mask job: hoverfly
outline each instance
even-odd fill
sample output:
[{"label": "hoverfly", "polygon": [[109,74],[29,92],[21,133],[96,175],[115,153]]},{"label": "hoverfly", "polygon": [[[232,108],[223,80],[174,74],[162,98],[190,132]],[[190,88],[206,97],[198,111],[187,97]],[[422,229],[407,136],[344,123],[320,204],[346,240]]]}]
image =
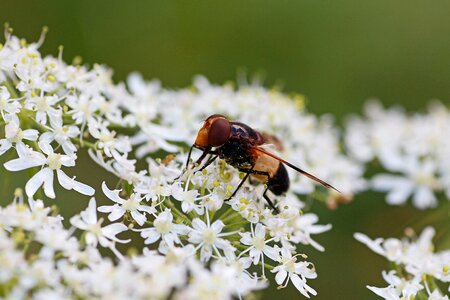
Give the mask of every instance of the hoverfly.
[{"label": "hoverfly", "polygon": [[195,142],[190,148],[186,164],[186,169],[188,168],[191,155],[193,148],[197,148],[203,151],[200,157],[197,159],[196,164],[201,164],[208,154],[210,155],[206,162],[198,171],[201,171],[218,158],[222,159],[229,164],[245,174],[238,186],[227,200],[231,199],[237,192],[249,176],[268,185],[263,194],[263,196],[270,206],[278,213],[278,210],[266,193],[269,189],[274,195],[280,195],[286,192],[289,188],[289,177],[285,165],[321,184],[327,188],[331,188],[339,192],[338,190],[326,182],[301,169],[272,153],[265,145],[272,144],[279,150],[282,148],[281,142],[274,136],[258,132],[246,124],[239,122],[231,122],[224,115],[215,114],[208,117],[204,122],[197,135]]}]

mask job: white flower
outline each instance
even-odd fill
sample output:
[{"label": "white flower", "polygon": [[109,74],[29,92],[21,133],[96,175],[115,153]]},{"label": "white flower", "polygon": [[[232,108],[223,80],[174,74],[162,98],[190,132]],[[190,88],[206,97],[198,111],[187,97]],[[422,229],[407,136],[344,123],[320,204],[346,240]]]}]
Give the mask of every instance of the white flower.
[{"label": "white flower", "polygon": [[403,260],[404,251],[402,242],[396,239],[392,238],[386,239],[378,238],[373,241],[365,235],[360,233],[354,233],[354,238],[363,243],[376,253],[386,257],[389,261],[400,262]]},{"label": "white flower", "polygon": [[36,96],[26,99],[24,106],[26,109],[36,111],[36,121],[44,126],[47,122],[47,115],[51,116],[52,115],[58,115],[58,110],[53,107],[56,104],[62,100],[56,96],[48,96],[44,95],[42,91],[40,96]]},{"label": "white flower", "polygon": [[314,224],[319,221],[317,215],[310,213],[302,215],[297,214],[291,222],[290,225],[294,228],[294,232],[291,235],[290,241],[296,243],[301,243],[306,245],[310,244],[316,249],[320,251],[324,251],[324,247],[322,246],[311,238],[311,234],[317,234],[325,232],[331,229],[333,225],[329,224],[326,225]]},{"label": "white flower", "polygon": [[[266,245],[270,242],[276,238],[266,239],[266,229],[264,225],[257,223],[255,230],[253,230],[253,225],[251,225],[251,234],[248,232],[240,233],[241,237],[240,241],[242,244],[250,246],[247,250],[243,251],[240,255],[248,252],[248,254],[253,260],[253,264],[258,264],[259,260],[264,265],[264,255],[268,257],[274,261],[280,261],[279,248]],[[264,267],[263,268],[263,278],[264,276]]]},{"label": "white flower", "polygon": [[98,147],[103,150],[108,157],[112,157],[113,156],[117,158],[119,156],[119,152],[122,153],[127,153],[131,151],[131,146],[129,142],[126,137],[116,138],[116,132],[108,130],[109,123],[100,121],[100,119],[91,118],[88,124],[89,133],[96,139],[98,140]]},{"label": "white flower", "polygon": [[383,271],[383,277],[390,285],[385,288],[381,288],[370,286],[367,287],[378,295],[387,299],[408,299],[412,297],[425,287],[429,295],[427,277],[433,277],[433,280],[438,280],[442,282],[450,282],[450,277],[448,273],[448,267],[450,264],[450,250],[434,253],[433,252],[434,247],[432,243],[432,239],[435,233],[433,228],[427,226],[416,240],[410,241],[391,238],[385,240],[381,238],[372,240],[363,234],[355,233],[354,237],[359,241],[367,245],[370,249],[379,254],[386,257],[390,261],[395,262],[398,267],[404,270],[402,274],[397,274],[392,270],[388,272]]},{"label": "white flower", "polygon": [[71,156],[54,153],[53,149],[48,143],[39,143],[39,148],[48,156],[46,157],[41,153],[34,151],[23,144],[17,144],[17,150],[19,158],[8,161],[4,165],[7,170],[12,171],[18,171],[38,166],[44,166],[41,170],[36,173],[33,177],[29,179],[25,187],[26,193],[28,197],[32,197],[43,184],[45,196],[52,198],[56,198],[53,187],[54,175],[54,171],[56,171],[58,181],[65,189],[69,190],[73,189],[85,195],[93,195],[95,191],[94,189],[67,176],[61,169],[62,166],[70,167],[75,165],[76,155]]},{"label": "white flower", "polygon": [[317,275],[314,268],[310,262],[302,261],[304,262],[296,262],[298,255],[293,256],[289,250],[282,248],[281,253],[282,254],[281,261],[281,265],[276,266],[271,272],[276,273],[275,278],[276,282],[280,285],[284,283],[283,287],[286,287],[290,280],[301,294],[302,293],[305,297],[309,298],[309,293],[313,295],[317,295],[317,292],[306,284],[306,279],[313,279],[317,277]]},{"label": "white flower", "polygon": [[389,283],[389,286],[385,288],[381,288],[370,286],[366,287],[379,296],[389,300],[392,299],[413,299],[419,291],[425,287],[419,283],[421,279],[416,277],[409,281],[404,279],[397,276],[395,271],[391,271],[387,274],[384,270],[382,274],[386,282]]},{"label": "white flower", "polygon": [[436,289],[430,294],[429,293],[429,298],[427,299],[432,300],[447,300],[450,298],[446,295],[442,295],[439,291],[440,290]]},{"label": "white flower", "polygon": [[82,124],[82,130],[88,119],[92,118],[97,108],[94,101],[90,101],[90,96],[85,93],[80,94],[82,95],[69,95],[66,100],[66,104],[73,109],[69,111],[68,114],[71,114],[73,119],[75,120],[76,124]]},{"label": "white flower", "polygon": [[232,299],[232,296],[239,296],[247,294],[251,290],[257,290],[265,285],[256,280],[246,280],[246,286],[242,284],[240,273],[234,268],[221,263],[214,262],[211,267],[210,271],[196,264],[191,269],[193,279],[188,286],[183,290],[175,295],[175,299],[199,299],[203,300],[214,299]]},{"label": "white flower", "polygon": [[450,112],[446,106],[438,102],[431,103],[427,113],[420,113],[408,114],[400,107],[385,109],[379,102],[369,101],[365,107],[365,118],[353,117],[346,127],[346,139],[347,147],[352,156],[361,161],[367,163],[376,159],[385,170],[376,175],[372,180],[371,185],[374,190],[387,192],[387,203],[395,205],[402,204],[410,197],[412,197],[413,205],[420,209],[435,207],[437,203],[436,193],[450,191],[450,162],[448,153],[449,141],[445,135],[450,129]]},{"label": "white flower", "polygon": [[57,110],[50,113],[50,119],[49,117],[51,127],[47,127],[49,131],[45,132],[40,136],[40,140],[50,144],[54,140],[61,146],[65,154],[70,155],[74,154],[77,150],[75,145],[72,143],[71,139],[76,137],[80,134],[79,127],[72,125],[64,125],[63,123],[62,114],[61,110]]},{"label": "white flower", "polygon": [[17,100],[13,99],[10,98],[10,94],[6,87],[4,86],[0,86],[0,113],[3,119],[5,119],[5,113],[8,114],[15,114],[19,113],[21,106],[21,105]]},{"label": "white flower", "polygon": [[0,155],[4,154],[7,151],[15,144],[23,143],[22,140],[36,141],[38,137],[38,131],[34,129],[30,129],[22,130],[19,125],[19,120],[16,115],[14,115],[7,119],[11,119],[7,123],[5,127],[5,139],[0,139]]},{"label": "white flower", "polygon": [[414,206],[421,209],[437,206],[437,200],[434,191],[440,189],[440,186],[436,174],[437,169],[435,163],[431,160],[419,161],[413,158],[411,159],[405,159],[405,160],[402,166],[406,176],[405,177],[385,174],[378,175],[373,178],[373,189],[379,191],[388,191],[387,199],[387,203],[396,205],[404,203],[412,194]]},{"label": "white flower", "polygon": [[167,140],[175,141],[180,140],[180,134],[175,130],[153,124],[146,124],[142,131],[130,138],[130,143],[133,145],[140,145],[136,150],[137,157],[141,158],[145,156],[150,153],[153,153],[161,149],[169,153],[178,151],[180,149],[174,145],[167,142]]},{"label": "white flower", "polygon": [[141,232],[141,236],[145,239],[145,244],[151,244],[155,242],[161,238],[170,248],[174,247],[174,243],[181,244],[181,241],[178,235],[180,234],[187,235],[189,228],[182,224],[173,224],[173,216],[170,209],[166,209],[157,216],[153,222],[154,227],[137,230]]},{"label": "white flower", "polygon": [[126,200],[120,197],[119,194],[120,190],[111,190],[107,187],[105,181],[102,184],[102,189],[105,195],[116,204],[112,205],[100,206],[98,209],[100,212],[109,213],[108,218],[111,221],[115,221],[122,217],[126,212],[130,212],[133,219],[141,226],[145,223],[146,219],[145,215],[141,212],[154,213],[154,209],[152,207],[145,205],[141,205],[141,199],[135,194],[130,195],[129,199]]},{"label": "white flower", "polygon": [[96,246],[98,242],[103,247],[111,248],[116,255],[121,256],[115,248],[115,242],[122,243],[127,243],[131,240],[122,240],[116,237],[117,234],[128,230],[127,226],[121,223],[113,223],[103,227],[101,226],[104,220],[103,218],[97,219],[96,202],[94,198],[90,198],[88,207],[78,215],[73,216],[70,220],[70,222],[73,226],[86,232],[86,236],[85,237],[87,245]]},{"label": "white flower", "polygon": [[222,249],[225,253],[225,255],[229,254],[234,251],[234,248],[228,240],[221,238],[229,235],[236,234],[233,232],[221,233],[225,225],[222,221],[218,220],[211,224],[210,225],[209,215],[210,214],[206,213],[207,219],[206,223],[199,218],[195,218],[192,222],[192,228],[189,233],[189,237],[188,242],[199,245],[195,249],[201,249],[200,257],[201,261],[206,262],[210,259],[214,252],[218,257],[223,257],[220,253],[219,249]]},{"label": "white flower", "polygon": [[394,286],[390,286],[383,288],[376,287],[372,286],[368,286],[366,287],[377,295],[387,300],[401,300],[401,299],[397,290]]},{"label": "white flower", "polygon": [[180,185],[176,184],[172,185],[172,194],[175,199],[181,202],[181,208],[184,213],[188,213],[194,210],[198,215],[203,215],[204,210],[204,206],[197,203],[198,201],[208,197],[209,195],[203,196],[199,196],[200,194],[196,189],[188,190],[187,188],[190,183],[186,183],[186,187],[183,189]]}]

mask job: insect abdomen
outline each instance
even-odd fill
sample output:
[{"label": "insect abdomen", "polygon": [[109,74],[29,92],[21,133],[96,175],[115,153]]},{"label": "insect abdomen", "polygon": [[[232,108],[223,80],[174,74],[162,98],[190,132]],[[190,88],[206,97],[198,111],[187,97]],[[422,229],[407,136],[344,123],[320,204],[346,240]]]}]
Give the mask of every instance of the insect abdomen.
[{"label": "insect abdomen", "polygon": [[267,183],[268,185],[269,190],[275,194],[276,195],[280,195],[286,192],[289,188],[289,177],[287,171],[285,167],[281,162],[278,167],[277,171],[274,176],[270,177]]}]

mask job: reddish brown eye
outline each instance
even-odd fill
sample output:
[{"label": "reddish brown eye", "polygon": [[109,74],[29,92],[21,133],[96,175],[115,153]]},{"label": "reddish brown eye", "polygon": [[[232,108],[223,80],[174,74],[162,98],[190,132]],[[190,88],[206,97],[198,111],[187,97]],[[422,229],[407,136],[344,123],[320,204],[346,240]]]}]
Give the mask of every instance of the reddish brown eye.
[{"label": "reddish brown eye", "polygon": [[209,140],[210,145],[217,147],[223,145],[228,139],[231,131],[231,127],[229,121],[223,118],[220,118],[213,121],[210,128],[208,142]]}]

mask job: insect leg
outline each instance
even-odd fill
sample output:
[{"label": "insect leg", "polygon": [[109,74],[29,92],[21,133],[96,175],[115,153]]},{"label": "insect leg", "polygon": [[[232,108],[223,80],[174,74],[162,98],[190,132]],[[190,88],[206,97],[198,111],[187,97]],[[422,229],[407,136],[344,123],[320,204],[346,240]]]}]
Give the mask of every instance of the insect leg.
[{"label": "insect leg", "polygon": [[253,165],[251,169],[240,169],[238,170],[246,174],[239,184],[238,186],[230,197],[224,200],[226,201],[230,200],[233,196],[234,197],[237,192],[243,184],[248,177],[252,174],[264,175],[268,177],[269,175],[269,173],[264,171],[253,170],[253,166],[254,167]]},{"label": "insect leg", "polygon": [[195,163],[196,164],[200,164],[203,160],[211,151],[211,147],[207,147],[209,148],[205,148],[202,154],[197,160]]},{"label": "insect leg", "polygon": [[188,168],[189,167],[189,163],[191,156],[193,148],[197,148],[201,150],[203,150],[203,152],[202,154],[196,162],[196,164],[201,162],[207,154],[211,152],[210,149],[212,148],[199,148],[198,146],[194,145],[193,144],[190,148],[186,162],[185,167],[181,174],[173,180],[178,180],[185,172]]},{"label": "insect leg", "polygon": [[190,148],[190,151],[189,149],[187,160],[185,165],[185,169],[187,169],[189,165],[189,162],[191,157],[192,151],[194,147],[194,146],[193,144]]},{"label": "insect leg", "polygon": [[250,170],[246,169],[240,170],[241,171],[245,173],[247,173],[246,174],[239,184],[238,186],[233,193],[229,198],[225,199],[225,201],[227,201],[234,197],[237,192],[250,175],[252,170],[253,170],[253,165],[252,168]]},{"label": "insect leg", "polygon": [[198,170],[195,172],[200,172],[207,167],[218,158],[218,154],[214,155],[211,155],[210,157],[204,165]]},{"label": "insect leg", "polygon": [[265,171],[262,171],[250,169],[239,169],[239,171],[246,173],[254,174],[259,175],[263,175],[268,177],[269,179],[269,173]]},{"label": "insect leg", "polygon": [[277,213],[279,213],[279,211],[274,205],[270,198],[266,195],[266,193],[269,189],[269,187],[267,187],[264,192],[263,195],[264,199],[268,202],[269,206]]},{"label": "insect leg", "polygon": [[[275,212],[279,213],[279,210],[276,208],[271,200],[266,194],[269,189],[269,186],[267,186],[267,187],[263,193],[263,196],[264,198],[272,209],[274,209]],[[245,170],[239,170],[243,172],[248,172],[248,174],[252,174],[265,175],[269,180],[269,173],[264,171],[252,170],[253,169],[247,170],[243,169]]]}]

